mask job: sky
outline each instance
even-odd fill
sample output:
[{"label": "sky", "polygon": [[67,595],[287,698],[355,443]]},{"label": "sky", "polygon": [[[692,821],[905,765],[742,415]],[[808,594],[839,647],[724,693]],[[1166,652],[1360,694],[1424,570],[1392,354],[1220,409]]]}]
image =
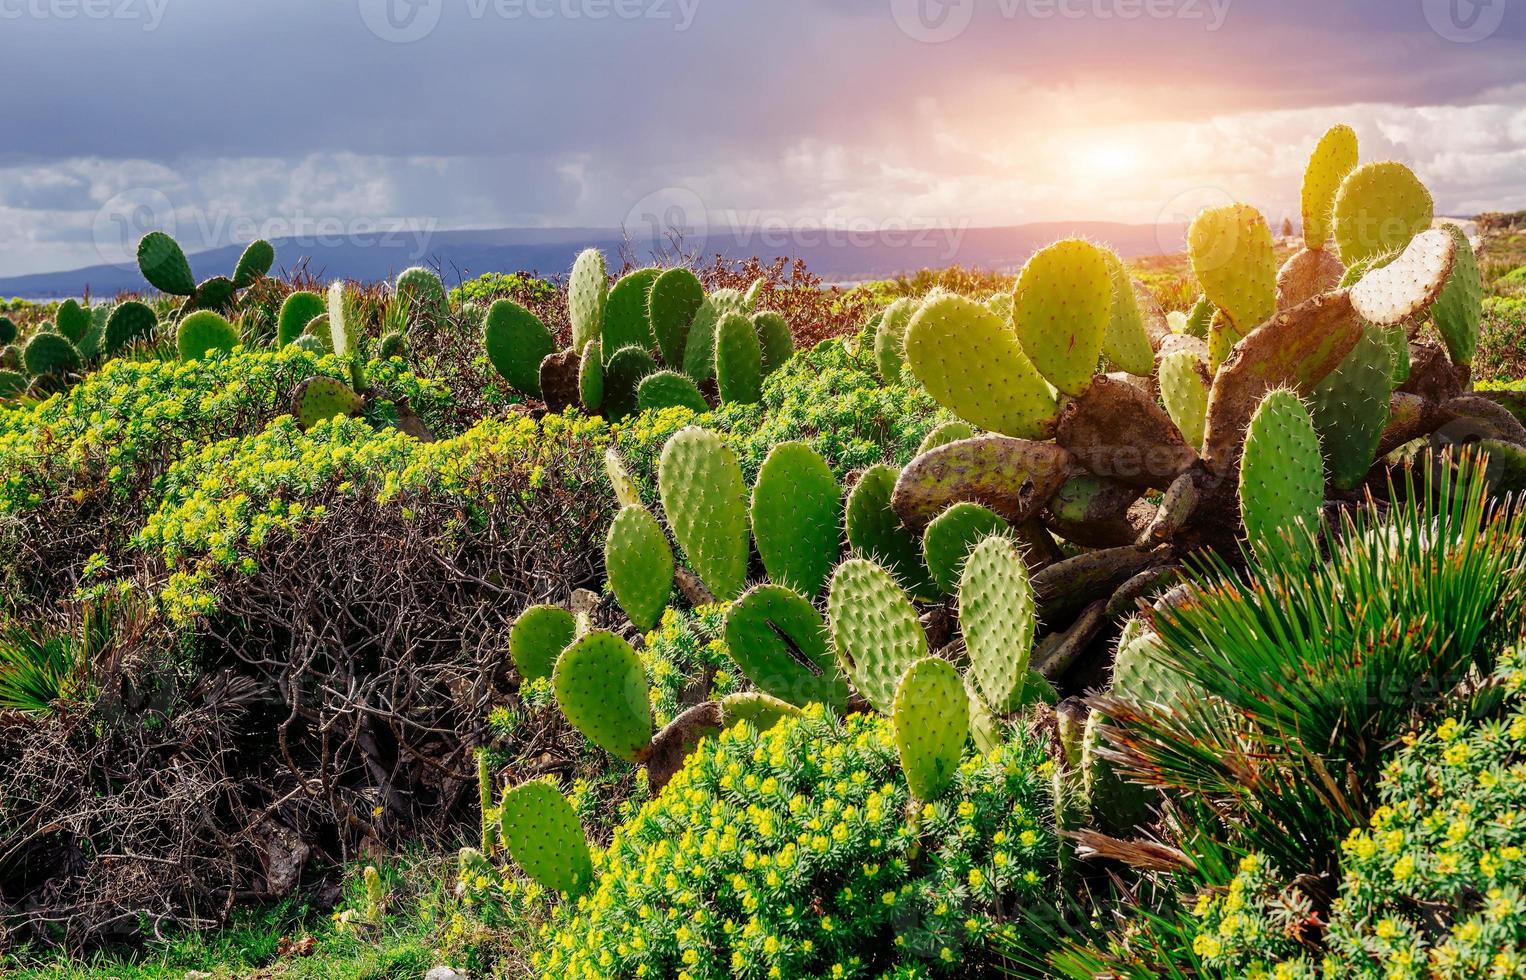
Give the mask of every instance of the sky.
[{"label": "sky", "polygon": [[1054,220],[1183,221],[1204,205],[1244,199],[1276,221],[1295,215],[1301,168],[1321,131],[1339,121],[1358,129],[1364,160],[1402,159],[1431,186],[1442,214],[1526,208],[1526,0],[517,0],[0,0],[0,276],[125,261],[142,232],[164,226],[192,250],[254,238],[501,227],[651,228],[677,223],[747,234],[787,228],[969,228]]}]

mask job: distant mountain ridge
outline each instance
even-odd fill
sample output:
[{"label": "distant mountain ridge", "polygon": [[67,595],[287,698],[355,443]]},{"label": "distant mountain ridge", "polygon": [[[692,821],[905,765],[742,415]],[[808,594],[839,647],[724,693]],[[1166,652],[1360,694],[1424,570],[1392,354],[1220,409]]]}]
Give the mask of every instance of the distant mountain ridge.
[{"label": "distant mountain ridge", "polygon": [[[998,271],[1014,271],[1036,250],[1059,238],[1081,236],[1108,245],[1125,258],[1179,251],[1185,238],[1185,225],[1134,225],[1105,222],[1047,222],[997,228],[945,228],[879,231],[810,229],[737,232],[722,230],[686,238],[685,248],[706,258],[718,253],[732,259],[800,258],[813,273],[830,282],[851,282],[955,265]],[[493,229],[434,232],[398,231],[345,236],[342,241],[315,241],[309,238],[277,238],[275,272],[296,269],[305,262],[310,271],[324,278],[369,282],[391,278],[413,264],[438,267],[449,283],[489,272],[533,271],[546,276],[565,274],[580,250],[597,246],[615,263],[624,246],[644,262],[661,250],[658,242],[628,241],[618,229],[557,228],[549,229]],[[39,298],[78,296],[87,288],[98,297],[147,287],[137,269],[104,264],[80,269],[0,278],[0,296]],[[230,274],[245,243],[194,253],[189,259],[198,279]]]}]

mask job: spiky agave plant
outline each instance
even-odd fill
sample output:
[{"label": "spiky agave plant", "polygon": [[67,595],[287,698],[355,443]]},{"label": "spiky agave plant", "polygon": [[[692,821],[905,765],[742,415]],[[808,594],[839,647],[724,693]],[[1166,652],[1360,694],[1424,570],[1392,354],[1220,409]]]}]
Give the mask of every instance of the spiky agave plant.
[{"label": "spiky agave plant", "polygon": [[85,606],[77,621],[54,624],[38,622],[0,622],[0,712],[13,711],[36,716],[52,715],[59,704],[85,693],[89,665],[113,639],[112,612],[109,606]]}]

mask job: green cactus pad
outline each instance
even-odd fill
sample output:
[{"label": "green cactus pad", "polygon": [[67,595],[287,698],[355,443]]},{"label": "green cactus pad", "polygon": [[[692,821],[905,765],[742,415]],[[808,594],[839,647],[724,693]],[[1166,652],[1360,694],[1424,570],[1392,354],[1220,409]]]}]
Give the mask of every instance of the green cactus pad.
[{"label": "green cactus pad", "polygon": [[1200,297],[1188,313],[1183,332],[1187,335],[1206,341],[1209,336],[1209,329],[1217,309],[1209,298],[1205,295]]},{"label": "green cactus pad", "polygon": [[157,326],[157,318],[152,309],[145,304],[137,301],[125,301],[114,308],[107,322],[104,338],[104,349],[107,354],[114,355],[130,344],[151,337]]},{"label": "green cactus pad", "polygon": [[945,594],[953,594],[959,586],[960,574],[969,553],[981,541],[990,535],[1004,533],[1010,530],[1008,522],[987,508],[971,502],[961,502],[950,506],[928,525],[923,537],[923,547],[926,563],[934,581]]},{"label": "green cactus pad", "polygon": [[715,371],[721,402],[752,404],[760,401],[762,376],[762,351],[757,333],[751,322],[741,314],[727,313],[716,326]]},{"label": "green cactus pad", "polygon": [[1114,835],[1132,837],[1150,817],[1152,795],[1147,788],[1123,779],[1112,762],[1101,756],[1099,749],[1104,747],[1101,729],[1106,720],[1099,712],[1092,711],[1087,720],[1082,741],[1082,795],[1098,827]]},{"label": "green cactus pad", "polygon": [[1065,480],[1072,459],[1070,453],[1051,442],[1040,442],[995,435],[986,435],[943,445],[918,456],[900,473],[891,500],[894,511],[907,526],[919,532],[948,506],[964,500],[981,504],[1017,526],[1035,515]]},{"label": "green cactus pad", "polygon": [[1219,332],[1226,334],[1221,344],[1214,345],[1214,369],[1235,343],[1275,314],[1277,297],[1276,280],[1278,270],[1271,232],[1262,214],[1247,203],[1203,210],[1193,221],[1188,234],[1189,251],[1194,272],[1209,299],[1224,318]]},{"label": "green cactus pad", "polygon": [[1328,458],[1332,484],[1339,490],[1353,490],[1364,481],[1374,461],[1383,431],[1388,422],[1394,373],[1393,355],[1386,335],[1394,329],[1367,325],[1357,345],[1339,366],[1309,393],[1312,416],[1321,445]]},{"label": "green cactus pad", "polygon": [[653,282],[649,296],[649,307],[651,328],[665,365],[674,368],[682,367],[691,327],[698,311],[705,301],[704,289],[697,277],[687,269],[678,268],[665,271]]},{"label": "green cactus pad", "polygon": [[611,524],[606,539],[605,562],[609,585],[622,609],[638,629],[647,632],[656,626],[671,597],[675,571],[674,558],[666,537],[654,516],[642,506],[625,506]]},{"label": "green cactus pad", "polygon": [[752,323],[760,343],[762,358],[762,375],[766,377],[783,365],[793,356],[795,350],[793,334],[788,321],[779,313],[768,311],[752,315]]},{"label": "green cactus pad", "polygon": [[1400,163],[1389,161],[1361,166],[1346,176],[1337,195],[1334,211],[1334,236],[1344,262],[1349,266],[1361,260],[1404,249],[1413,237],[1431,227],[1434,217],[1434,204],[1430,193],[1410,169]]},{"label": "green cactus pad", "polygon": [[945,445],[971,438],[976,434],[974,428],[967,423],[960,420],[952,420],[938,425],[928,432],[919,445],[914,456],[918,456]]},{"label": "green cactus pad", "polygon": [[326,376],[316,376],[305,380],[293,394],[293,414],[305,430],[321,422],[339,415],[348,416],[357,414],[363,406],[363,400],[345,383]]},{"label": "green cactus pad", "polygon": [[0,368],[15,370],[20,370],[23,365],[22,349],[14,344],[0,346]]},{"label": "green cactus pad", "polygon": [[1324,498],[1324,468],[1318,436],[1308,410],[1292,390],[1280,389],[1267,393],[1253,415],[1246,436],[1239,483],[1241,511],[1248,539],[1257,551],[1288,562],[1301,561],[1306,555],[1306,537],[1297,527],[1301,521],[1311,533],[1317,527]]},{"label": "green cactus pad", "polygon": [[[1029,438],[1045,438],[1050,434],[1057,409],[1057,397],[1021,348],[1012,329],[986,307],[960,296],[946,295],[928,300],[912,318],[906,332],[905,351],[907,364],[935,400],[971,424],[991,431]],[[1106,279],[1105,264],[1101,274]]]},{"label": "green cactus pad", "polygon": [[542,321],[528,310],[513,301],[504,299],[496,301],[489,310],[484,329],[484,338],[486,353],[498,373],[521,393],[534,397],[541,396],[539,373],[541,362],[555,350],[552,334]]},{"label": "green cactus pad", "polygon": [[591,414],[597,412],[602,405],[604,393],[604,377],[601,340],[595,339],[585,349],[580,361],[578,381],[580,400],[585,411]]},{"label": "green cactus pad", "polygon": [[848,694],[847,682],[833,654],[823,619],[811,602],[786,587],[771,584],[754,587],[729,607],[726,616],[725,634],[727,647],[742,673],[761,690],[794,706],[821,703],[839,712],[845,706]]},{"label": "green cactus pad", "polygon": [[237,309],[237,291],[231,279],[224,277],[215,277],[201,282],[192,297],[182,308],[183,314],[198,310],[210,310],[221,314],[232,315]]},{"label": "green cactus pad", "polygon": [[145,235],[138,245],[137,256],[140,270],[145,279],[155,288],[166,294],[189,297],[195,293],[196,285],[191,269],[184,253],[174,239],[162,232],[155,231]]},{"label": "green cactus pad", "polygon": [[971,672],[980,693],[994,711],[1004,714],[1016,709],[1021,702],[1036,626],[1035,603],[1026,565],[1014,541],[1001,536],[988,537],[975,546],[964,565],[959,585],[959,620],[971,663]]},{"label": "green cactus pad", "polygon": [[1049,246],[1032,255],[1019,275],[1014,292],[1012,328],[1026,356],[1042,376],[1061,391],[1077,396],[1085,390],[1096,371],[1113,308],[1114,284],[1103,250],[1081,239],[1069,239]]},{"label": "green cactus pad", "polygon": [[646,378],[658,372],[657,364],[646,349],[635,346],[628,346],[616,352],[609,359],[605,372],[604,415],[611,421],[622,421],[638,409],[638,388]]},{"label": "green cactus pad", "polygon": [[902,676],[912,664],[928,655],[927,641],[914,606],[889,572],[872,562],[854,558],[839,566],[832,579],[828,603],[830,625],[838,659],[860,693],[880,712],[889,715],[893,709],[896,689]]},{"label": "green cactus pad", "polygon": [[245,289],[267,275],[275,260],[275,251],[270,243],[262,239],[257,239],[247,246],[236,265],[232,280],[236,289],[241,290]]},{"label": "green cactus pad", "polygon": [[509,640],[510,656],[524,681],[532,681],[551,676],[558,657],[576,637],[576,620],[570,612],[556,605],[543,604],[529,607],[518,616],[510,629]]},{"label": "green cactus pad", "polygon": [[439,275],[433,270],[425,267],[412,267],[401,273],[397,278],[394,288],[395,295],[408,297],[412,308],[435,315],[445,312],[448,302],[447,293]]},{"label": "green cactus pad", "polygon": [[1447,348],[1450,359],[1457,365],[1471,365],[1477,350],[1482,310],[1483,286],[1481,273],[1474,250],[1465,232],[1456,225],[1449,224],[1442,227],[1456,242],[1456,255],[1450,276],[1431,309],[1433,320]]},{"label": "green cactus pad", "polygon": [[276,343],[278,347],[285,347],[293,342],[306,331],[307,326],[316,317],[325,312],[325,299],[315,293],[307,291],[297,291],[290,294],[283,303],[278,319]]},{"label": "green cactus pad", "polygon": [[690,328],[682,362],[683,371],[698,382],[702,383],[715,377],[716,359],[716,337],[719,324],[729,314],[743,315],[747,313],[741,294],[731,289],[721,289],[714,292],[707,297],[696,313]]},{"label": "green cactus pad", "polygon": [[718,599],[731,599],[741,593],[745,584],[750,547],[745,483],[735,455],[713,432],[690,426],[672,437],[664,447],[659,461],[658,478],[661,500],[675,538],[694,571]]},{"label": "green cactus pad", "polygon": [[892,303],[884,310],[875,333],[875,357],[881,379],[892,384],[900,381],[905,358],[905,340],[910,321],[918,309],[918,304],[910,298],[901,298]]},{"label": "green cactus pad", "polygon": [[2,347],[14,344],[19,334],[18,329],[13,321],[8,317],[0,315],[0,347]]},{"label": "green cactus pad", "polygon": [[1357,134],[1348,125],[1337,125],[1326,132],[1312,153],[1305,172],[1301,195],[1303,235],[1306,248],[1320,249],[1330,240],[1333,228],[1333,213],[1337,195],[1344,180],[1357,166],[1359,161]]},{"label": "green cactus pad", "polygon": [[610,354],[626,346],[636,346],[649,351],[655,349],[655,341],[652,333],[648,300],[653,285],[661,273],[658,269],[647,268],[632,271],[621,278],[609,292],[602,333],[603,349]]},{"label": "green cactus pad", "polygon": [[723,723],[727,728],[745,722],[758,732],[765,732],[771,729],[784,718],[798,717],[803,713],[795,706],[760,692],[742,692],[725,696],[721,701]]},{"label": "green cactus pad", "polygon": [[58,333],[77,346],[91,327],[91,319],[89,311],[81,307],[73,298],[64,300],[58,307],[55,314],[55,328]]},{"label": "green cactus pad", "polygon": [[330,285],[327,295],[327,312],[332,350],[341,358],[347,358],[356,350],[360,337],[361,325],[356,317],[347,314],[345,299],[346,293],[344,281],[336,281]]},{"label": "green cactus pad", "polygon": [[[321,337],[305,334],[293,341],[290,346],[318,356],[330,353],[328,346]],[[326,315],[314,320],[321,319],[326,320]]]},{"label": "green cactus pad", "polygon": [[568,308],[572,326],[573,348],[581,354],[588,344],[602,335],[608,297],[608,281],[604,256],[598,249],[590,248],[581,252],[575,261],[569,281]]},{"label": "green cactus pad", "polygon": [[1158,377],[1162,404],[1186,440],[1194,449],[1201,450],[1202,446],[1210,387],[1206,367],[1199,356],[1190,351],[1180,350],[1163,355],[1160,360]]},{"label": "green cactus pad", "polygon": [[[1158,636],[1145,628],[1136,627],[1132,630],[1126,629],[1120,640],[1114,660],[1110,690],[1115,695],[1141,704],[1148,703],[1171,705],[1188,698],[1195,689],[1180,671],[1172,670],[1160,660],[1165,648]],[[1130,624],[1143,623],[1138,618],[1130,620]]]},{"label": "green cactus pad", "polygon": [[512,858],[530,878],[549,891],[576,898],[585,892],[593,877],[592,860],[582,828],[572,807],[554,786],[544,781],[533,781],[505,791],[499,808],[501,837]]},{"label": "green cactus pad", "polygon": [[226,320],[215,312],[204,310],[193,313],[182,320],[177,332],[177,348],[181,361],[191,361],[203,359],[210,353],[229,352],[241,342],[236,329]]},{"label": "green cactus pad", "polygon": [[8,369],[0,369],[0,399],[10,398],[23,392],[29,387],[29,379],[19,372]]},{"label": "green cactus pad", "polygon": [[849,495],[845,510],[846,535],[851,549],[857,556],[884,564],[914,594],[924,598],[936,598],[936,590],[922,556],[921,543],[917,535],[904,525],[890,505],[898,478],[897,470],[880,463],[862,474]]},{"label": "green cactus pad", "polygon": [[759,277],[752,282],[741,298],[741,306],[746,311],[755,311],[762,298],[768,282],[765,278]]},{"label": "green cactus pad", "polygon": [[930,657],[918,661],[909,668],[899,683],[893,705],[892,720],[899,757],[912,795],[919,801],[931,801],[943,793],[957,772],[970,731],[970,703],[958,672],[946,661]]},{"label": "green cactus pad", "polygon": [[644,377],[637,388],[637,408],[642,411],[655,410],[672,407],[685,407],[699,414],[709,412],[709,407],[699,389],[689,377],[674,371],[662,370]]},{"label": "green cactus pad", "polygon": [[618,758],[631,762],[642,762],[649,752],[653,733],[645,675],[640,659],[625,640],[609,632],[593,631],[576,640],[560,654],[553,671],[553,687],[558,704],[570,723],[592,742]]},{"label": "green cactus pad", "polygon": [[1102,250],[1112,283],[1112,297],[1111,312],[1103,339],[1102,350],[1108,361],[1118,369],[1136,376],[1149,377],[1155,370],[1155,352],[1134,289],[1133,281],[1117,256],[1109,250]]},{"label": "green cactus pad", "polygon": [[837,561],[841,546],[840,520],[843,506],[841,489],[827,463],[804,442],[792,442],[775,445],[761,466],[751,501],[752,526],[759,553],[771,579],[811,598],[820,592]]},{"label": "green cactus pad", "polygon": [[407,348],[406,339],[402,333],[397,331],[393,331],[384,335],[377,344],[377,356],[383,360],[405,356]]}]

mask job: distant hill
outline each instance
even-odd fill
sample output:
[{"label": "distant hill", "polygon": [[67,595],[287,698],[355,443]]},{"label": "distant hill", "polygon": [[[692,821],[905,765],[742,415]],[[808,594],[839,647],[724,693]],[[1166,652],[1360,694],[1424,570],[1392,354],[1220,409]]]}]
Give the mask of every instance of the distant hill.
[{"label": "distant hill", "polygon": [[[701,254],[740,259],[756,256],[767,261],[779,256],[802,259],[813,273],[830,282],[850,282],[955,265],[995,271],[1014,271],[1037,249],[1059,238],[1079,235],[1109,245],[1125,258],[1175,251],[1182,246],[1186,228],[1178,226],[1131,225],[1102,222],[1052,222],[1009,227],[927,231],[829,232],[816,229],[785,234],[775,229],[753,234],[712,233],[705,239],[689,237],[686,247],[702,245]],[[564,227],[559,229],[502,229],[437,232],[420,238],[412,232],[348,236],[341,242],[294,238],[274,240],[277,272],[296,269],[305,262],[317,276],[366,282],[388,279],[412,264],[434,266],[452,283],[487,272],[532,271],[548,276],[566,273],[580,249],[598,247],[616,264],[623,240],[620,230]],[[96,296],[146,288],[137,269],[100,265],[82,269],[0,278],[0,295],[38,298],[78,296],[87,288]],[[231,273],[243,243],[191,255],[190,260],[198,279]],[[633,245],[636,258],[647,261],[656,250],[650,242]]]}]

